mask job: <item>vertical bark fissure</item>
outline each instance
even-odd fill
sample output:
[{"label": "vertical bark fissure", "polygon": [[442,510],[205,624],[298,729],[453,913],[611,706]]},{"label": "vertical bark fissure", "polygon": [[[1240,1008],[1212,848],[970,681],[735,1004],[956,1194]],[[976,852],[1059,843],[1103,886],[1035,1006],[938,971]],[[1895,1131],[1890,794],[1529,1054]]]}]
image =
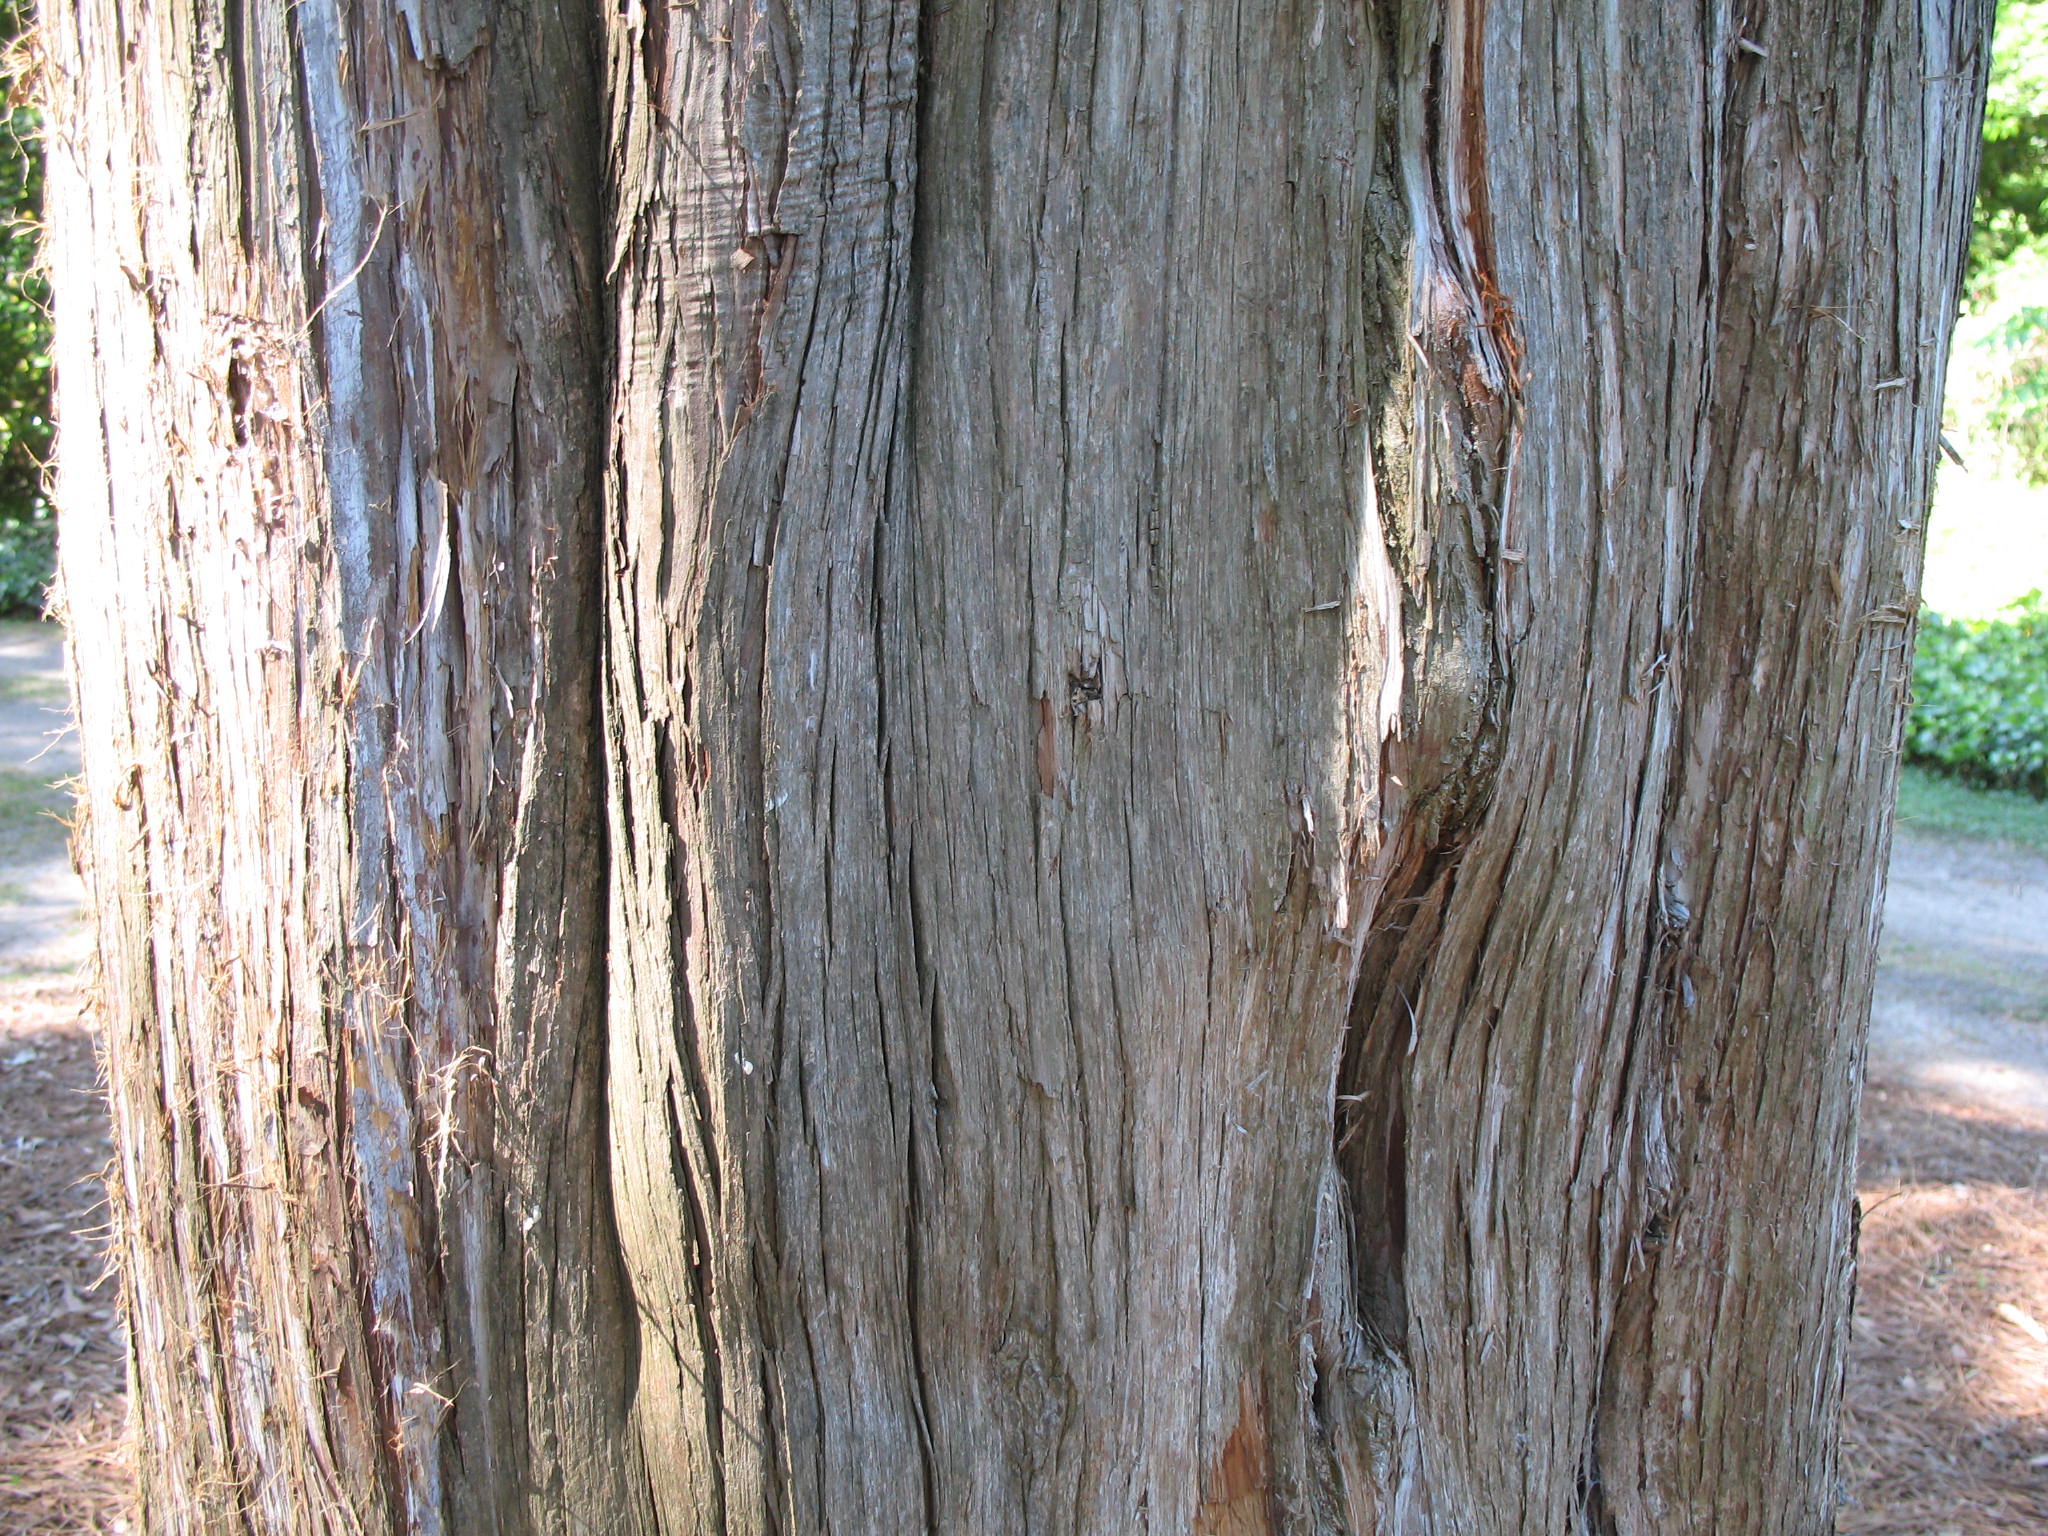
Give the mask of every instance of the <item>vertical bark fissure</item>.
[{"label": "vertical bark fissure", "polygon": [[[1380,249],[1403,270],[1382,280],[1411,299],[1380,395],[1366,407],[1383,425],[1374,435],[1374,479],[1396,490],[1386,544],[1400,582],[1404,650],[1400,720],[1382,763],[1387,844],[1378,895],[1355,965],[1334,1106],[1334,1151],[1346,1191],[1352,1315],[1363,1336],[1331,1357],[1376,1393],[1380,1432],[1411,1441],[1415,1428],[1389,1410],[1407,1399],[1408,1355],[1416,1347],[1407,1300],[1410,1102],[1425,992],[1450,989],[1462,1014],[1465,985],[1438,952],[1445,912],[1455,900],[1464,848],[1492,799],[1512,681],[1499,594],[1521,552],[1510,548],[1522,359],[1514,312],[1495,273],[1485,137],[1484,3],[1401,12],[1387,35],[1390,135],[1387,195],[1401,196],[1406,228]],[[1347,1491],[1351,1505],[1405,1510],[1415,1491],[1403,1485],[1423,1467],[1397,1448],[1378,1457],[1370,1488]],[[1339,1472],[1358,1483],[1366,1457],[1339,1444]],[[1360,1350],[1379,1360],[1368,1372]]]},{"label": "vertical bark fissure", "polygon": [[[914,894],[917,879],[909,847],[898,835],[903,801],[895,754],[898,749],[888,672],[877,670],[876,747],[882,790],[881,812],[890,908],[902,944],[903,994],[890,998],[881,969],[876,973],[876,1008],[916,1022],[926,1034],[923,1049],[890,1064],[892,1105],[903,1126],[903,1177],[906,1199],[905,1308],[914,1385],[917,1444],[922,1485],[924,1530],[938,1536],[938,1476],[930,1428],[932,1375],[926,1356],[932,1347],[918,1282],[927,1259],[926,1215],[921,1190],[928,1176],[939,1110],[938,1022],[931,1009],[932,985]],[[890,604],[893,596],[888,558],[900,533],[900,508],[910,473],[907,438],[899,424],[890,444],[889,487],[870,568],[871,644],[877,658],[887,654]],[[915,307],[907,315],[906,351],[914,347]],[[929,18],[920,14],[917,26],[920,61]],[[916,242],[914,227],[910,244],[914,269]]]},{"label": "vertical bark fissure", "polygon": [[[873,0],[779,6],[711,5],[660,14],[632,7],[612,22],[612,149],[621,348],[615,395],[611,633],[618,678],[609,690],[619,859],[612,886],[623,951],[613,962],[614,1120],[627,1255],[647,1319],[638,1418],[668,1530],[922,1529],[927,1468],[907,1271],[923,1042],[913,1028],[918,984],[902,936],[879,651],[889,630],[880,595],[887,521],[897,488],[914,143],[917,7]],[[625,792],[664,735],[698,776],[689,793],[653,805]],[[695,1179],[707,1189],[708,1268],[695,1279],[667,1235]],[[652,1110],[689,1059],[705,1064],[706,1134]],[[725,1492],[718,1511],[693,1510],[691,1495],[714,1460]],[[681,1164],[636,1144],[693,1141]]]}]

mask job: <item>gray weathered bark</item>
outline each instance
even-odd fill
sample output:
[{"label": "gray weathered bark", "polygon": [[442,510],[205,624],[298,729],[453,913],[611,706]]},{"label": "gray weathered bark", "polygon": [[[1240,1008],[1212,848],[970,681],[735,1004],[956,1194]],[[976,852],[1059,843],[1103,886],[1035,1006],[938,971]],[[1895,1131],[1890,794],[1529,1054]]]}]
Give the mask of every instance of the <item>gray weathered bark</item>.
[{"label": "gray weathered bark", "polygon": [[85,1],[45,16],[62,409],[62,583],[85,739],[84,855],[99,913],[101,1007],[119,1151],[118,1198],[145,1520],[161,1530],[560,1530],[587,1508],[629,1508],[640,1479],[620,1361],[632,1342],[602,1151],[602,812],[594,731],[602,344],[591,20],[543,1],[499,8],[494,32],[435,8]]},{"label": "gray weathered bark", "polygon": [[64,573],[78,647],[148,1514],[162,1529],[1332,1533],[1825,1532],[1854,1239],[1853,1118],[1936,417],[1967,209],[1989,4],[1820,1],[1786,12],[1436,0],[1394,4],[842,0],[571,7],[70,0],[50,23],[64,344]]}]

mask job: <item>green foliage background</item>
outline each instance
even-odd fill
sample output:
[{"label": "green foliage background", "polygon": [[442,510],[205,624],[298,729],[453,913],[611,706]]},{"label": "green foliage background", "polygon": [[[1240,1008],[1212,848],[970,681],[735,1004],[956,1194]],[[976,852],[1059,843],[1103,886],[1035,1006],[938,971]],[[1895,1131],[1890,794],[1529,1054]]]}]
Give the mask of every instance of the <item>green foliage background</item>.
[{"label": "green foliage background", "polygon": [[49,458],[52,437],[47,284],[38,264],[37,239],[42,207],[42,166],[37,134],[40,122],[22,87],[22,34],[33,13],[27,0],[0,0],[0,41],[9,49],[6,69],[7,101],[0,133],[0,305],[0,612],[39,613],[54,566],[54,520],[43,486],[43,467]]},{"label": "green foliage background", "polygon": [[[1973,469],[2000,470],[2037,487],[2048,486],[2048,0],[2000,0],[1963,319],[1957,331],[1957,365],[1950,376],[1950,431],[1970,442]],[[1925,615],[1920,626],[1906,753],[1910,763],[1972,784],[2048,798],[2048,604],[2037,590],[1988,620]]]},{"label": "green foliage background", "polygon": [[1966,314],[1957,336],[1961,378],[1952,379],[1951,399],[1973,418],[1971,435],[2007,470],[2034,486],[2048,486],[2048,124],[2048,0],[2000,0],[1989,84],[1981,169],[1966,279]]},{"label": "green foliage background", "polygon": [[2048,4],[2040,0],[2000,0],[1987,103],[1982,162],[1970,253],[1973,297],[1983,282],[1993,279],[2000,265],[2048,234]]}]

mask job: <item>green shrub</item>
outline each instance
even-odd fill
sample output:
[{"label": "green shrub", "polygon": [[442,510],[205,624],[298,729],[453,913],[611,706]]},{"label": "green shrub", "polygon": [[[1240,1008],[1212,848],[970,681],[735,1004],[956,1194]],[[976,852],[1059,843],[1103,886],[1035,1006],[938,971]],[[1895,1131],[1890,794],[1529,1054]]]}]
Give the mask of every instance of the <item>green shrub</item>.
[{"label": "green shrub", "polygon": [[0,614],[18,617],[40,617],[47,590],[53,577],[55,561],[55,523],[47,515],[38,519],[0,519]]},{"label": "green shrub", "polygon": [[1907,734],[1907,759],[1984,785],[2024,790],[2037,797],[2048,797],[2048,603],[2037,590],[1989,620],[1952,620],[1929,614],[1922,622],[1914,678],[1914,701]]},{"label": "green shrub", "polygon": [[1961,836],[2010,844],[2048,855],[2048,802],[2019,792],[1977,787],[1950,775],[1908,765],[1901,774],[1896,805],[1900,831]]}]

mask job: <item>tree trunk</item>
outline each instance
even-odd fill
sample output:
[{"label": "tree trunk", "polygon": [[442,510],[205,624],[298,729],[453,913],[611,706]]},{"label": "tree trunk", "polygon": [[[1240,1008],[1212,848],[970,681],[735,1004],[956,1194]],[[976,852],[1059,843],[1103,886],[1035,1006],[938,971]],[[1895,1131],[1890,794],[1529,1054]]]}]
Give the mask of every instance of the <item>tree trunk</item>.
[{"label": "tree trunk", "polygon": [[66,0],[47,23],[60,310],[64,583],[76,646],[146,1518],[158,1530],[1103,1533],[1820,1533],[1833,1528],[1835,1419],[1854,1258],[1854,1115],[1942,376],[1966,224],[1989,1],[1621,14],[1587,3],[1162,0],[792,0],[603,6],[449,0]]},{"label": "tree trunk", "polygon": [[100,915],[101,1005],[119,1151],[118,1207],[145,1521],[162,1530],[562,1530],[580,1509],[631,1509],[643,1480],[628,1425],[633,1321],[612,1226],[604,1149],[602,807],[595,719],[603,352],[592,21],[541,1],[501,6],[486,43],[480,13],[454,8],[91,1],[46,16],[64,429],[62,578],[87,758],[82,850]]}]

